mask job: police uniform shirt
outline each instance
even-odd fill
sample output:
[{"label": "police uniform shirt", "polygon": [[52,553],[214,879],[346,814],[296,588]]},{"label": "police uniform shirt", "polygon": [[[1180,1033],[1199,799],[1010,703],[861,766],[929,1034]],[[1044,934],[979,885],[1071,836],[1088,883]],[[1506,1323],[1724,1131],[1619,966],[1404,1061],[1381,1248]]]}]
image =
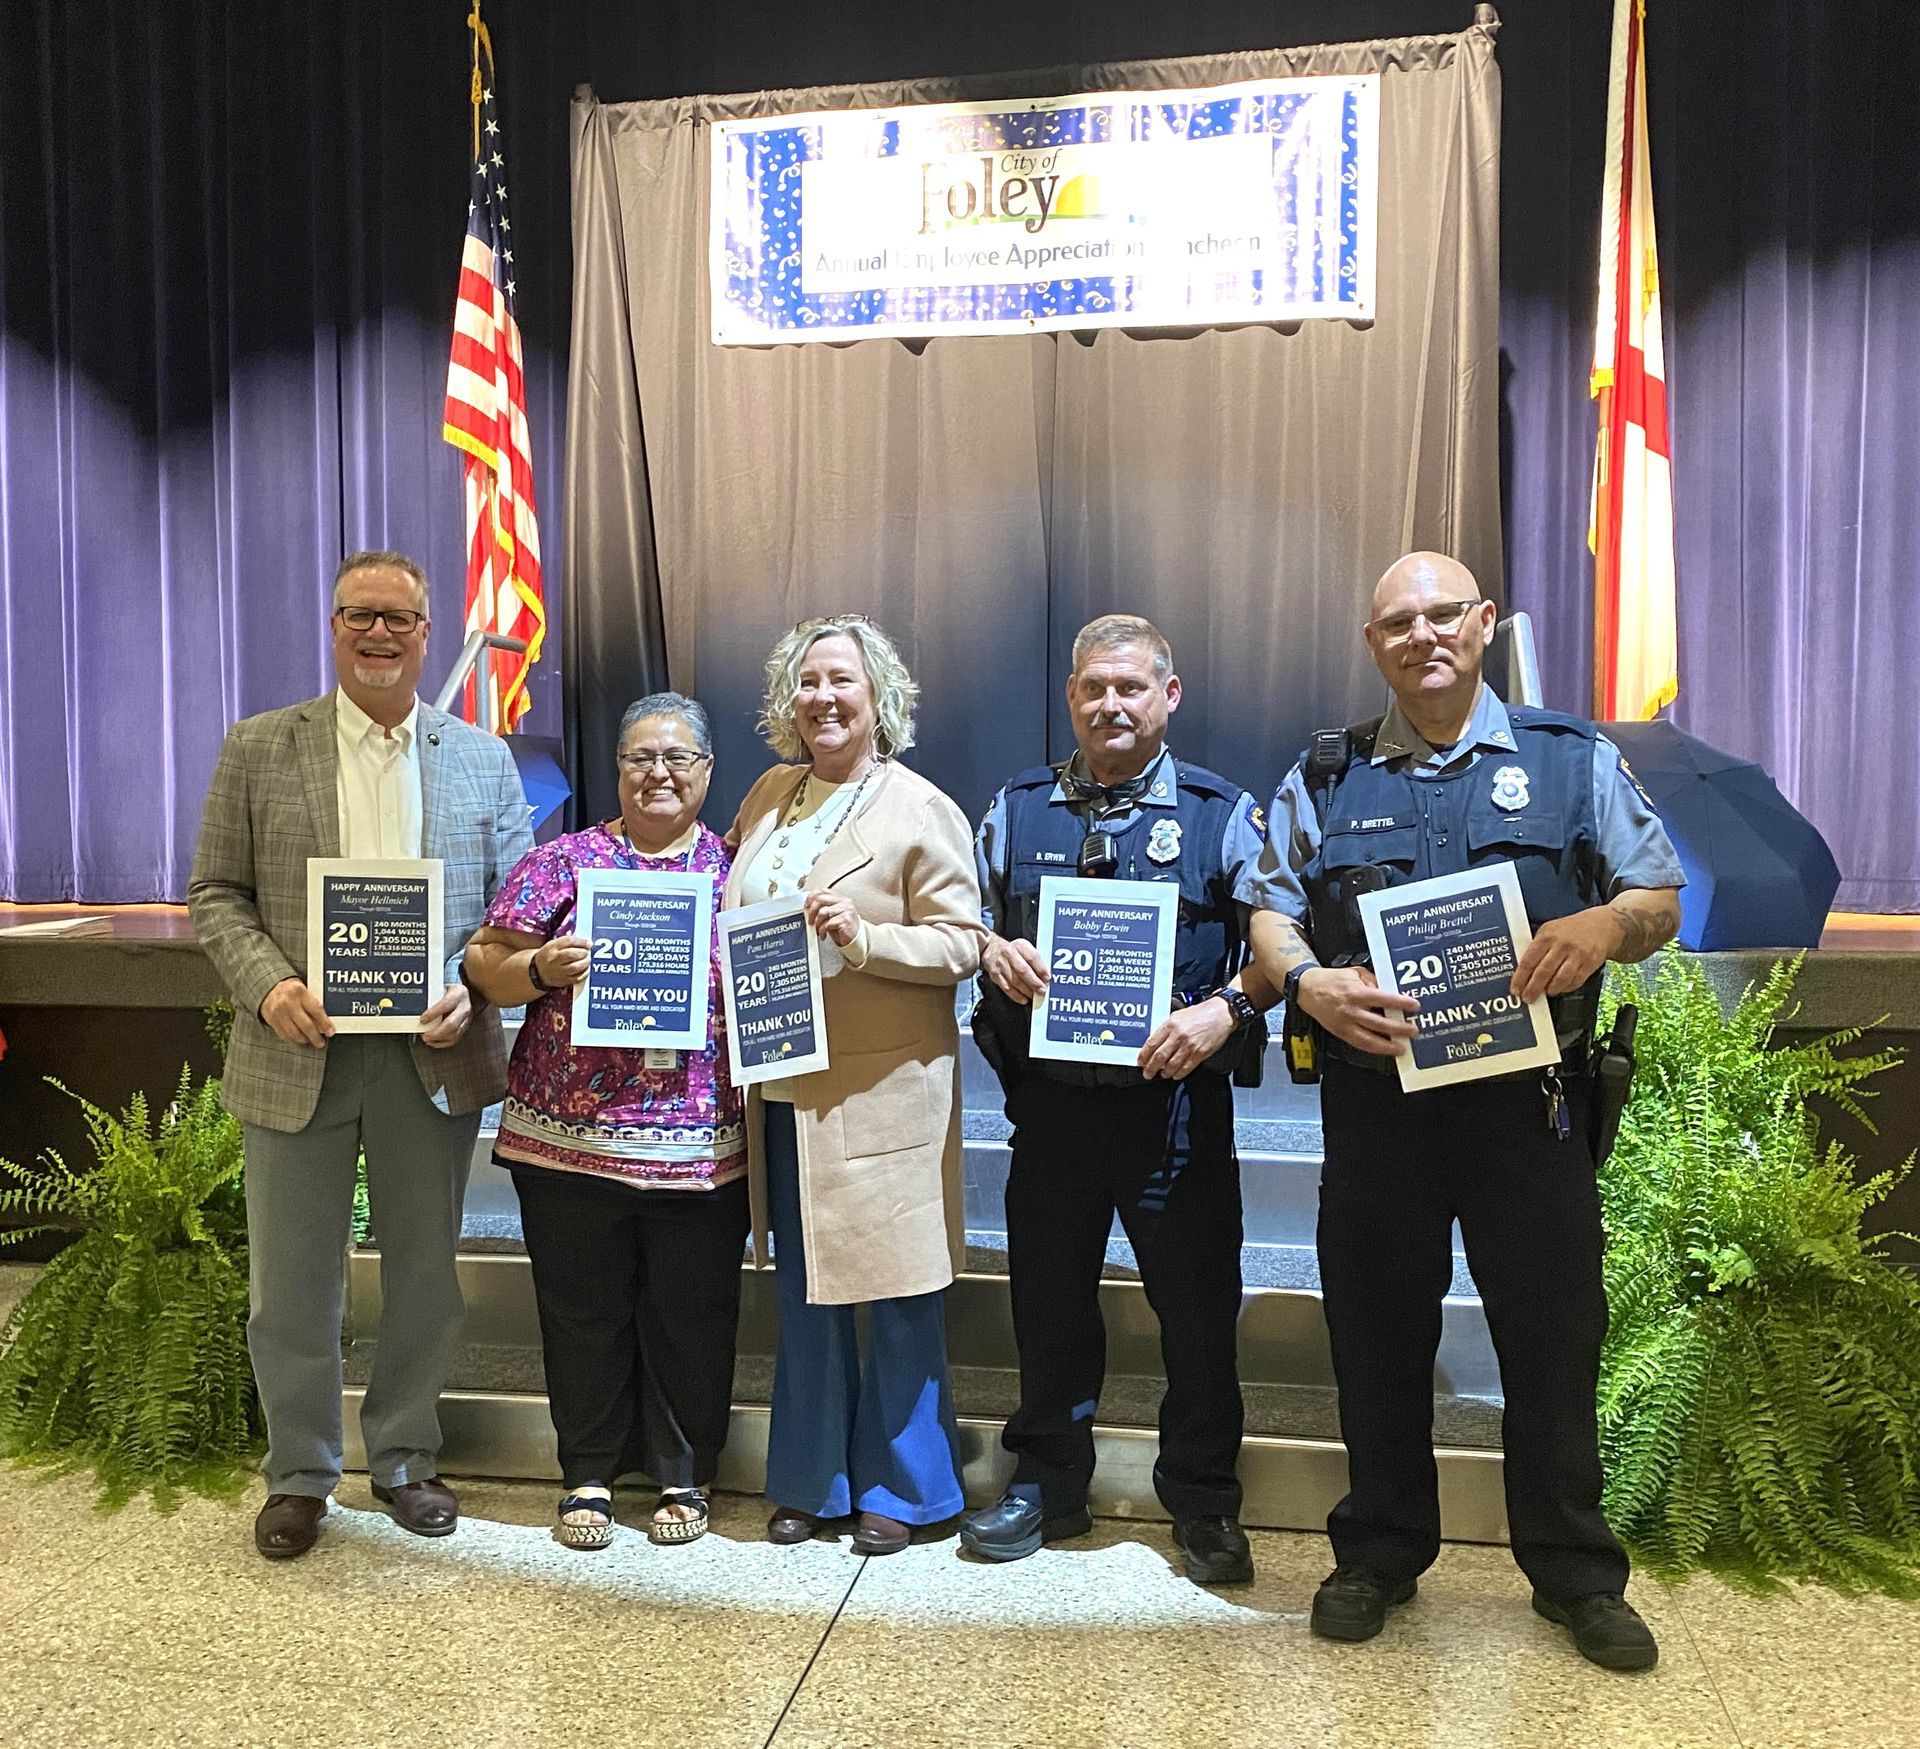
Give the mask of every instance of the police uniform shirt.
[{"label": "police uniform shirt", "polygon": [[[1677,855],[1651,803],[1611,742],[1596,734],[1592,767],[1596,868],[1600,890],[1591,903],[1606,903],[1626,889],[1679,888],[1686,883]],[[1309,918],[1308,896],[1298,874],[1315,859],[1321,845],[1321,826],[1306,780],[1303,760],[1295,764],[1274,795],[1266,843],[1235,895],[1252,908],[1279,911],[1304,928]],[[1448,776],[1515,749],[1514,733],[1505,703],[1483,682],[1470,720],[1453,748],[1438,752],[1416,732],[1396,701],[1380,724],[1369,760],[1373,765],[1387,764],[1416,780]]]},{"label": "police uniform shirt", "polygon": [[[976,834],[976,863],[983,899],[983,919],[993,932],[1004,935],[1005,903],[1008,856],[1006,790],[997,791]],[[1244,790],[1236,800],[1218,848],[1218,867],[1237,901],[1247,903],[1243,895],[1265,846],[1265,821],[1254,798]],[[1177,766],[1171,750],[1165,747],[1144,775],[1141,790],[1133,805],[1103,815],[1098,828],[1118,837],[1132,831],[1144,818],[1178,809],[1179,797]],[[1088,819],[1088,805],[1075,800],[1058,780],[1048,799],[1048,806],[1068,808]],[[1084,763],[1076,752],[1070,768],[1075,776],[1084,776]],[[1176,843],[1166,860],[1170,862],[1186,851]],[[1060,867],[1062,876],[1077,875],[1078,869],[1070,864]],[[1146,852],[1150,860],[1160,861],[1150,841]]]}]

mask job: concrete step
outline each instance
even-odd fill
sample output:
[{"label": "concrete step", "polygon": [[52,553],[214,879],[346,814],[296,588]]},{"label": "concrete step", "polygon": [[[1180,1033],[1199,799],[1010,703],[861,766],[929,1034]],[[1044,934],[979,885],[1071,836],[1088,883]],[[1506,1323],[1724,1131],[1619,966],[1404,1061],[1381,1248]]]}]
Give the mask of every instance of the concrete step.
[{"label": "concrete step", "polygon": [[[1254,1436],[1338,1441],[1339,1433],[1336,1395],[1332,1385],[1243,1384],[1247,1433]],[[449,1389],[487,1394],[543,1395],[546,1387],[541,1349],[536,1346],[463,1344],[448,1382]],[[1019,1403],[1019,1373],[1010,1368],[955,1365],[950,1369],[956,1410],[961,1417],[1005,1423]],[[1451,1394],[1435,1394],[1435,1441],[1440,1446],[1487,1450],[1499,1449],[1501,1408],[1497,1401]],[[1155,1428],[1166,1381],[1156,1376],[1109,1374],[1102,1391],[1096,1418],[1104,1426]],[[766,1407],[771,1402],[774,1366],[771,1354],[741,1352],[736,1361],[732,1397],[737,1405]],[[363,1387],[371,1377],[378,1342],[357,1341],[344,1357],[347,1383]]]},{"label": "concrete step", "polygon": [[[1334,1379],[1319,1295],[1308,1288],[1253,1288],[1244,1294],[1239,1327],[1240,1372],[1247,1386],[1329,1388]],[[457,1264],[468,1311],[464,1340],[478,1349],[538,1349],[539,1329],[530,1268],[523,1252],[464,1253]],[[954,1366],[1008,1373],[1019,1364],[1006,1279],[1001,1275],[967,1272],[958,1277],[946,1295],[949,1356]],[[1499,1400],[1498,1370],[1479,1300],[1455,1296],[1442,1302],[1442,1337],[1435,1372],[1436,1397]],[[1108,1371],[1112,1377],[1157,1380],[1162,1376],[1158,1325],[1139,1280],[1109,1275],[1101,1284],[1101,1308],[1108,1339]],[[738,1351],[744,1356],[772,1356],[777,1341],[778,1307],[774,1273],[744,1269]],[[377,1340],[381,1303],[378,1252],[367,1248],[349,1255],[346,1339],[349,1349]]]},{"label": "concrete step", "polygon": [[[1247,1524],[1273,1528],[1318,1529],[1347,1484],[1312,1243],[1320,1161],[1317,1089],[1291,1084],[1275,1045],[1262,1088],[1235,1090],[1246,1221],[1240,1351],[1248,1431],[1241,1462]],[[537,1317],[510,1176],[491,1162],[492,1112],[478,1144],[467,1204],[460,1272],[468,1306],[467,1343],[441,1408],[447,1473],[557,1479],[558,1470],[539,1354]],[[948,1335],[969,1500],[994,1499],[1011,1474],[998,1434],[1017,1397],[1017,1360],[1005,1274],[1004,1192],[1008,1133],[996,1081],[962,1032],[968,1268],[947,1293]],[[1498,1365],[1456,1236],[1455,1290],[1444,1303],[1434,1402],[1443,1534],[1451,1540],[1505,1542]],[[1101,1289],[1110,1371],[1096,1421],[1093,1509],[1104,1516],[1163,1517],[1151,1481],[1162,1378],[1158,1331],[1130,1247],[1116,1222]],[[744,1276],[733,1426],[719,1481],[722,1487],[758,1492],[764,1484],[767,1412],[778,1313],[773,1275],[747,1268]],[[348,1462],[363,1465],[356,1411],[376,1338],[380,1305],[377,1249],[349,1258]]]},{"label": "concrete step", "polygon": [[[438,1464],[445,1475],[557,1480],[559,1471],[552,1428],[543,1395],[453,1389],[439,1400],[443,1442]],[[1253,1527],[1317,1531],[1346,1488],[1345,1452],[1335,1440],[1255,1435],[1243,1443],[1239,1473],[1245,1492],[1242,1521]],[[1442,1536],[1453,1541],[1504,1543],[1507,1539],[1499,1452],[1455,1447],[1437,1451]],[[1098,1423],[1094,1431],[1096,1465],[1089,1505],[1100,1516],[1164,1520],[1151,1478],[1158,1440],[1151,1429]],[[997,1497],[1011,1477],[1012,1461],[999,1444],[1000,1420],[962,1415],[959,1425],[963,1480],[969,1504],[981,1505]],[[759,1403],[736,1405],[716,1485],[725,1490],[756,1494],[764,1490],[768,1413]],[[364,1389],[354,1384],[345,1391],[346,1466],[364,1469],[366,1460],[358,1419]]]},{"label": "concrete step", "polygon": [[[1292,1156],[1255,1154],[1241,1156],[1245,1242],[1242,1252],[1242,1279],[1248,1287],[1319,1288],[1314,1242],[1319,1163]],[[963,1159],[969,1271],[1005,1275],[1007,1266],[1003,1198],[1009,1151],[1004,1142],[968,1142]],[[475,1253],[523,1251],[518,1203],[509,1172],[482,1156],[471,1170],[464,1214],[463,1249]],[[1132,1248],[1117,1220],[1109,1239],[1106,1272],[1109,1276],[1138,1277],[1138,1265]],[[1453,1293],[1459,1297],[1478,1297],[1455,1230]]]}]

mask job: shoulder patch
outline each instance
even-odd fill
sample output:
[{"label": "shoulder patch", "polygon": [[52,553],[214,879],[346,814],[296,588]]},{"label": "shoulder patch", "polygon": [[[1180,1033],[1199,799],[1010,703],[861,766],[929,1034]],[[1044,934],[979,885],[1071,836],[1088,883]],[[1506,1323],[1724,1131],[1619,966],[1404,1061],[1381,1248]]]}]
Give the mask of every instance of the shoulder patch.
[{"label": "shoulder patch", "polygon": [[1249,793],[1244,799],[1243,815],[1256,834],[1264,840],[1268,831],[1268,824],[1265,812]]},{"label": "shoulder patch", "polygon": [[1657,804],[1632,768],[1624,753],[1618,753],[1618,767],[1621,773],[1646,806],[1657,815],[1659,811]]}]

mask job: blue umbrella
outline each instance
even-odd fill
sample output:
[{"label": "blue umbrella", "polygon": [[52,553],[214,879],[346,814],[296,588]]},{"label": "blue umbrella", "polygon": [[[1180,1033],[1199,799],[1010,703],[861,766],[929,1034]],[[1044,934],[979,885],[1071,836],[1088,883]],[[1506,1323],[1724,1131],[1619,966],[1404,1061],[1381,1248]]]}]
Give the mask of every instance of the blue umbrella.
[{"label": "blue umbrella", "polygon": [[515,734],[505,737],[514,759],[529,807],[530,825],[537,840],[542,842],[554,834],[546,830],[550,824],[558,829],[560,809],[571,793],[571,787],[558,758],[560,744],[556,738]]},{"label": "blue umbrella", "polygon": [[1599,727],[1619,748],[1665,823],[1688,880],[1681,894],[1680,946],[1695,950],[1817,947],[1840,880],[1840,870],[1819,831],[1786,800],[1761,766],[1728,754],[1662,720],[1606,723]]}]

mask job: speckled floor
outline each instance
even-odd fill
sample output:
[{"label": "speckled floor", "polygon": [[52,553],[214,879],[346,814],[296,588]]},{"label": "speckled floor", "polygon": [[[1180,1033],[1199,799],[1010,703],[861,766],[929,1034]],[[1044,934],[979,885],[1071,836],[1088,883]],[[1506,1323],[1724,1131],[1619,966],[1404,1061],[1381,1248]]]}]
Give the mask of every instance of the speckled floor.
[{"label": "speckled floor", "polygon": [[1913,1745],[1920,1742],[1920,1606],[1815,1593],[1755,1602],[1708,1583],[1635,1589],[1664,1646],[1661,1666],[1644,1676],[1614,1677],[1581,1663],[1558,1632],[1534,1617],[1504,1550],[1452,1546],[1379,1641],[1352,1648],[1311,1639],[1304,1610],[1328,1559],[1318,1537],[1257,1533],[1258,1583],[1209,1594],[1180,1578],[1164,1527],[1103,1521],[1091,1536],[1006,1567],[971,1562],[939,1535],[898,1556],[863,1562],[842,1539],[776,1549],[762,1540],[763,1501],[722,1496],[712,1536],[685,1549],[655,1549],[642,1538],[646,1499],[623,1500],[615,1547],[597,1556],[563,1552],[546,1534],[552,1494],[544,1485],[465,1483],[460,1533],[433,1543],[408,1536],[371,1508],[364,1478],[347,1479],[318,1549],[292,1564],[264,1563],[249,1544],[258,1487],[236,1508],[192,1500],[168,1518],[142,1505],[97,1517],[85,1485],[0,1470],[0,1745],[191,1745],[619,1746],[1054,1749],[1325,1745],[1589,1746]]}]

